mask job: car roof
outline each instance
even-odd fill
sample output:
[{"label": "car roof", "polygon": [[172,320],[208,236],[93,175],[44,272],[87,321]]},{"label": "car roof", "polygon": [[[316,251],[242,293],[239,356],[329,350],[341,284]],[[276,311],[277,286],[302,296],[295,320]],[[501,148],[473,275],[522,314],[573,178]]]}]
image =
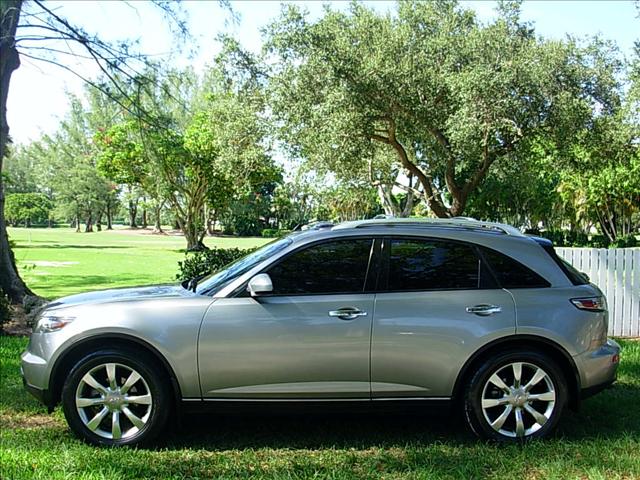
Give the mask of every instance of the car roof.
[{"label": "car roof", "polygon": [[304,238],[315,236],[313,232],[336,232],[345,233],[349,231],[364,233],[365,229],[388,230],[398,233],[410,231],[414,233],[422,232],[427,234],[429,230],[461,231],[467,233],[475,232],[518,237],[526,236],[515,227],[501,223],[481,221],[466,217],[442,218],[395,218],[378,218],[367,220],[348,221],[337,224],[329,222],[316,222],[303,227],[299,235]]}]

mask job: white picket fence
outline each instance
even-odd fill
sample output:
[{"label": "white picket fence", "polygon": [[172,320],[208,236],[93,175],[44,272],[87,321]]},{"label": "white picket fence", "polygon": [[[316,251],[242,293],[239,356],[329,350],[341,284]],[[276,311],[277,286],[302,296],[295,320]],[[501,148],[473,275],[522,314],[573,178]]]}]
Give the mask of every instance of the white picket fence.
[{"label": "white picket fence", "polygon": [[588,274],[591,281],[599,287],[606,295],[609,307],[609,335],[625,337],[640,337],[640,248],[609,249],[589,248],[569,248],[559,247],[555,249],[558,254],[579,270]]}]

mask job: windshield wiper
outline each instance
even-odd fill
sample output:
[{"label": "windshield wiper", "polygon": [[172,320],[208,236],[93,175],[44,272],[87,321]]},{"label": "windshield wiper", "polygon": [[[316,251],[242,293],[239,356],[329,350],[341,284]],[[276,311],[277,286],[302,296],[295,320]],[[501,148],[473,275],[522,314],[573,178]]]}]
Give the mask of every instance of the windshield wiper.
[{"label": "windshield wiper", "polygon": [[183,282],[182,285],[184,288],[190,291],[196,292],[196,288],[200,280],[208,275],[209,274],[202,274],[200,275],[192,278]]}]

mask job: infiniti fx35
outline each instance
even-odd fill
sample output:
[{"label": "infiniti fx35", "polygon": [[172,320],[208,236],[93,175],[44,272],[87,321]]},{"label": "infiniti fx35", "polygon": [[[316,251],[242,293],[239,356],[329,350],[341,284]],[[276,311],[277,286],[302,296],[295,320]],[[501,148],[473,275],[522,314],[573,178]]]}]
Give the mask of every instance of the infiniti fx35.
[{"label": "infiniti fx35", "polygon": [[513,227],[467,219],[419,220],[383,219],[317,226],[274,241],[209,276],[180,284],[110,290],[69,296],[50,303],[39,315],[26,351],[22,354],[22,372],[26,388],[52,410],[60,402],[71,430],[89,443],[105,445],[145,444],[160,434],[171,416],[187,405],[219,406],[226,403],[337,402],[431,406],[449,404],[457,409],[477,436],[502,441],[514,441],[545,436],[555,428],[565,407],[577,408],[581,400],[614,382],[619,360],[619,345],[607,338],[608,316],[604,294],[582,274],[558,257],[549,241],[525,235]]}]

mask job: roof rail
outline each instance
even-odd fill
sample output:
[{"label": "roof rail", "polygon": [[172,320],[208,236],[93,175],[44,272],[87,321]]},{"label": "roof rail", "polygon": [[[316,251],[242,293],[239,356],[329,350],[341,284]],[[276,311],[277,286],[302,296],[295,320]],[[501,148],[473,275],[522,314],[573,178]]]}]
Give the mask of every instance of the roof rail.
[{"label": "roof rail", "polygon": [[521,231],[512,226],[494,222],[489,222],[481,221],[465,217],[454,217],[452,218],[399,218],[377,219],[345,222],[332,227],[336,230],[355,228],[392,227],[436,228],[450,228],[490,232],[514,236],[525,236]]},{"label": "roof rail", "polygon": [[300,226],[300,230],[304,231],[311,230],[318,230],[326,228],[334,227],[336,224],[332,222],[328,221],[316,221],[318,222],[314,222],[304,225]]}]

